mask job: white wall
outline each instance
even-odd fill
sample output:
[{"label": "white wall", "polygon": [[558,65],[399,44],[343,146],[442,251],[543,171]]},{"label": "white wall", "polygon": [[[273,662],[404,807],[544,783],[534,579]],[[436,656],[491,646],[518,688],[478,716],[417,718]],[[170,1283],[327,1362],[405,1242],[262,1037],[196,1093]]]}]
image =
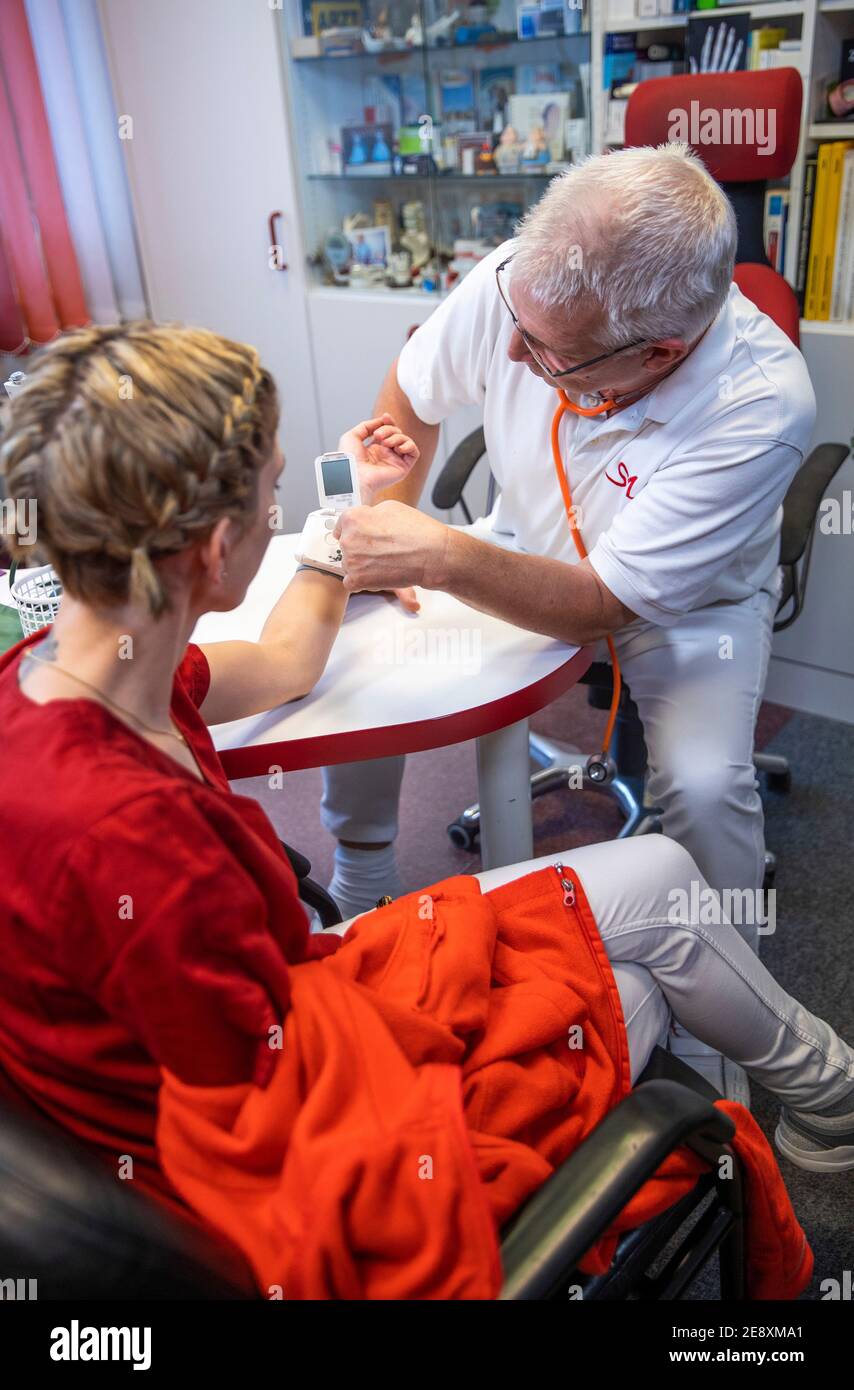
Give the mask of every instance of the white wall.
[{"label": "white wall", "polygon": [[[816,529],[804,609],[790,629],[775,636],[766,690],[766,698],[798,709],[854,723],[854,535],[828,535]],[[807,326],[802,329],[801,344],[817,398],[817,420],[813,444],[825,442],[849,443],[854,432],[854,335]],[[825,496],[842,500],[844,493],[854,494],[854,459],[846,460]]]},{"label": "white wall", "polygon": [[[277,381],[282,400],[281,442],[288,463],[281,492],[288,528],[297,530],[316,500],[313,459],[323,446],[309,339],[304,270],[280,56],[277,15],[264,0],[99,0],[118,113],[133,117],[133,139],[124,143],[144,271],[154,318],[198,324],[256,346]],[[284,209],[282,240],[289,270],[270,270],[268,219],[273,209]]]}]

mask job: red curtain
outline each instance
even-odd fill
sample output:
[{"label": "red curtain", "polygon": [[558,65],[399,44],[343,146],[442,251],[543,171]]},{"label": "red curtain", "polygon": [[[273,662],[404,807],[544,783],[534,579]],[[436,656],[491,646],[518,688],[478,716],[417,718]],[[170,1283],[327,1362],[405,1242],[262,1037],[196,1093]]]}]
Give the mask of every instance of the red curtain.
[{"label": "red curtain", "polygon": [[25,351],[28,344],[28,339],[9,266],[5,254],[4,248],[0,239],[0,352],[17,355]]},{"label": "red curtain", "polygon": [[[7,270],[17,295],[7,296],[0,282],[0,336],[3,345],[19,336],[21,316],[29,339],[36,343],[48,342],[63,328],[86,325],[90,320],[76,257],[67,222],[37,68],[23,0],[0,0],[0,153],[0,222]],[[20,308],[15,326],[15,297]]]}]

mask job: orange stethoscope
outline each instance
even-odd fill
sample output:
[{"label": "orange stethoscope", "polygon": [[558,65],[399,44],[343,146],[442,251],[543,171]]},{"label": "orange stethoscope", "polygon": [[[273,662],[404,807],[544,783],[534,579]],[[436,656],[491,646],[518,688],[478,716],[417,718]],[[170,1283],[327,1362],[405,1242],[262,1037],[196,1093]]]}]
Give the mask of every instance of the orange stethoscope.
[{"label": "orange stethoscope", "polygon": [[[594,417],[613,409],[617,403],[612,399],[594,407],[584,409],[570,401],[563,388],[558,388],[560,399],[552,420],[551,433],[552,452],[556,475],[562,496],[570,530],[579,558],[587,559],[587,551],[576,522],[569,480],[563,465],[559,442],[559,430],[563,415],[568,411],[583,417]],[[613,690],[601,755],[588,759],[587,772],[592,782],[603,783],[610,779],[611,771],[609,752],[618,712],[622,682],[620,667],[612,637],[608,635],[606,639],[613,670]]]}]

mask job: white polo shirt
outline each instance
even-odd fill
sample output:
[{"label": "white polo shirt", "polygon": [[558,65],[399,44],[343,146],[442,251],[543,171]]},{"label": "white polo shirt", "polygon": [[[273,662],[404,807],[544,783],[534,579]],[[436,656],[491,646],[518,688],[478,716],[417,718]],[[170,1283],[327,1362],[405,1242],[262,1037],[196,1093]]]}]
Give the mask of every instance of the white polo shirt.
[{"label": "white polo shirt", "polygon": [[[693,352],[646,397],[608,419],[564,413],[560,435],[562,455],[590,562],[610,591],[641,618],[659,625],[670,625],[690,610],[716,603],[741,601],[763,588],[776,593],[781,502],[806,450],[815,420],[815,399],[803,358],[787,336],[732,285],[725,306]],[[495,286],[495,269],[516,245],[510,240],[483,259],[409,340],[398,359],[398,382],[425,423],[438,423],[464,405],[482,405],[488,458],[501,494],[489,522],[497,536],[511,536],[517,548],[574,563],[577,559],[552,461],[550,429],[558,392],[507,356],[513,324]]]}]

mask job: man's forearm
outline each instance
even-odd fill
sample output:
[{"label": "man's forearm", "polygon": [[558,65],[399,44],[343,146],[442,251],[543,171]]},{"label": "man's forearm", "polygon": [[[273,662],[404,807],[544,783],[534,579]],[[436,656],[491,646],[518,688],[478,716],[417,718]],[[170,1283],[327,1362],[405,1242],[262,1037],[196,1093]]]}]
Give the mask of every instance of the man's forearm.
[{"label": "man's forearm", "polygon": [[397,500],[412,506],[417,506],[436,451],[440,426],[427,424],[416,415],[407,396],[399,385],[397,378],[397,359],[390,367],[377,398],[373,415],[378,416],[386,412],[390,414],[400,429],[414,440],[420,451],[419,460],[405,479],[377,496],[376,500]]},{"label": "man's forearm", "polygon": [[603,586],[587,560],[573,565],[549,558],[510,551],[477,539],[463,531],[451,530],[442,565],[442,583],[435,585],[473,607],[523,628],[575,645],[589,645],[624,626],[636,617]]}]

